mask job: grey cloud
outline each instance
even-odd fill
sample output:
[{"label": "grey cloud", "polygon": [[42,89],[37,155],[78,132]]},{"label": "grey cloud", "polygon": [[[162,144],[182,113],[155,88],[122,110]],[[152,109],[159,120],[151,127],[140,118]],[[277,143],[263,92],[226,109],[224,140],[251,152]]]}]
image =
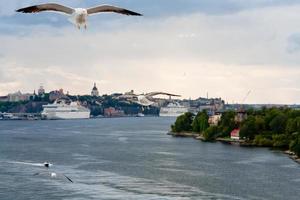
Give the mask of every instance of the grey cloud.
[{"label": "grey cloud", "polygon": [[300,50],[300,33],[295,33],[291,35],[290,35],[287,40],[287,52],[291,54],[298,53]]},{"label": "grey cloud", "polygon": [[[52,65],[70,65],[74,66],[90,65],[100,60],[109,63],[113,62],[117,56],[118,60],[155,59],[170,59],[181,57],[188,59],[198,58],[207,62],[217,61],[225,64],[244,65],[281,65],[292,66],[300,62],[299,58],[295,56],[292,60],[282,50],[283,45],[282,40],[287,31],[293,31],[295,25],[284,22],[289,20],[288,16],[275,16],[272,11],[266,12],[264,10],[257,12],[249,12],[226,16],[193,15],[168,18],[155,23],[151,20],[139,19],[123,19],[116,22],[106,31],[107,25],[102,26],[98,28],[94,26],[86,32],[81,32],[77,31],[71,26],[67,26],[61,29],[54,29],[50,27],[40,26],[34,26],[24,30],[29,31],[26,37],[2,36],[2,49],[11,60],[16,56],[22,61],[23,65],[34,66],[38,63]],[[273,23],[282,26],[282,30],[278,30],[269,25]],[[275,15],[280,11],[285,14],[286,9],[281,10],[279,8],[274,11]],[[293,36],[288,40],[293,41],[297,40],[297,36]],[[261,21],[262,18],[269,19],[266,21]]]},{"label": "grey cloud", "polygon": [[[118,91],[124,92],[132,88],[142,92],[153,90],[165,90],[171,92],[178,92],[186,97],[196,97],[201,95],[201,91],[210,91],[211,95],[222,96],[229,100],[240,100],[249,89],[253,89],[257,94],[253,101],[260,102],[276,102],[298,101],[300,94],[296,95],[289,90],[278,90],[278,79],[288,79],[293,81],[284,85],[286,89],[298,81],[300,70],[296,67],[300,62],[299,56],[286,53],[286,39],[292,33],[299,32],[298,27],[299,22],[294,17],[299,15],[300,6],[293,7],[276,7],[244,11],[229,15],[220,15],[192,14],[169,17],[156,20],[149,18],[126,18],[105,22],[98,22],[101,26],[94,25],[87,31],[78,31],[71,26],[67,26],[60,28],[42,25],[23,27],[27,36],[5,35],[0,35],[1,50],[4,54],[3,64],[11,70],[1,70],[9,77],[13,77],[14,85],[10,86],[11,91],[20,87],[30,91],[42,82],[50,89],[54,89],[63,85],[65,89],[75,93],[88,93],[94,80],[103,83],[100,87],[103,93]],[[188,76],[182,85],[182,78],[183,70]],[[96,24],[98,18],[94,18],[92,22]],[[202,82],[199,87],[195,82]],[[274,95],[281,92],[279,97]]]},{"label": "grey cloud", "polygon": [[[140,0],[136,1],[130,0],[108,0],[104,3],[113,4],[126,7],[133,9],[139,10],[139,12],[143,12],[145,16],[149,16],[153,17],[158,16],[166,16],[184,14],[197,13],[214,14],[216,15],[233,13],[245,10],[264,7],[277,6],[291,5],[300,4],[300,0],[231,0],[164,0]],[[10,16],[14,14],[14,10],[20,7],[34,4],[45,3],[45,1],[39,0],[25,0],[21,1],[17,0],[2,0],[0,3],[0,16],[3,15]],[[93,6],[97,3],[93,0],[58,0],[55,2],[76,7],[88,7]]]},{"label": "grey cloud", "polygon": [[[21,7],[32,5],[45,3],[49,1],[41,0],[21,0],[23,1],[17,0],[1,0],[0,5],[0,16],[8,16],[15,15],[15,10]],[[72,5],[73,4],[77,5],[79,1],[80,3],[80,0],[67,0],[69,1],[63,0],[57,0],[54,2],[60,3],[64,3]]]},{"label": "grey cloud", "polygon": [[[144,18],[147,19],[157,20],[163,18],[167,18],[173,16],[188,16],[194,13],[212,15],[234,14],[238,12],[259,8],[279,6],[288,6],[300,4],[300,0],[199,0],[140,0],[136,1],[130,0],[108,0],[104,3],[119,5],[136,10],[144,14]],[[24,26],[28,26],[45,25],[60,28],[68,24],[68,22],[65,17],[58,14],[49,13],[45,13],[34,15],[27,15],[14,13],[17,8],[34,4],[45,3],[45,0],[25,0],[21,1],[17,0],[2,0],[0,3],[0,33],[5,34],[15,34],[23,29]],[[95,0],[58,0],[55,2],[77,7],[88,7],[96,4]],[[89,19],[100,27],[106,19],[109,19],[111,24],[115,23],[119,20],[119,16],[115,15],[100,15],[102,16]]]}]

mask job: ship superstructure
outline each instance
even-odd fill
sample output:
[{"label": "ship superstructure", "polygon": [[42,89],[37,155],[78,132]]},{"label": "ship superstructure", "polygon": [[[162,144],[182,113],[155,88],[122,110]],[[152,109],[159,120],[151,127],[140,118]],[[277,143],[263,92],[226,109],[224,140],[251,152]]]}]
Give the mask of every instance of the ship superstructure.
[{"label": "ship superstructure", "polygon": [[179,104],[178,102],[171,102],[173,103],[169,103],[166,107],[161,107],[160,112],[160,116],[175,117],[177,117],[187,112],[188,112],[188,108]]},{"label": "ship superstructure", "polygon": [[42,117],[45,119],[55,120],[56,119],[86,119],[90,118],[90,111],[89,109],[84,107],[78,102],[73,102],[69,100],[62,99],[58,99],[52,104],[44,105],[43,108]]}]

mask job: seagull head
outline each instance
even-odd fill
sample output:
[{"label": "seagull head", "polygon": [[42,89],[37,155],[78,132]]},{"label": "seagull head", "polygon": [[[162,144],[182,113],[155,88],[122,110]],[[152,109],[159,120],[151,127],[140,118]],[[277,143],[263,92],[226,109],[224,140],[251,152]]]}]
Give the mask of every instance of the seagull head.
[{"label": "seagull head", "polygon": [[87,9],[81,8],[76,8],[75,11],[76,14],[79,15],[85,16],[88,15]]}]

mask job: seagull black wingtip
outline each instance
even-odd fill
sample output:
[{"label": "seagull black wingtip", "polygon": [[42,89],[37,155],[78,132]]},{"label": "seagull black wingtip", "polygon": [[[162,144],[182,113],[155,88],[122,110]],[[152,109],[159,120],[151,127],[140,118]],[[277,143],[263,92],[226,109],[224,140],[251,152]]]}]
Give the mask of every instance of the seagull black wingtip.
[{"label": "seagull black wingtip", "polygon": [[34,13],[39,12],[39,10],[37,6],[29,6],[31,7],[27,7],[16,10],[16,12],[27,13]]},{"label": "seagull black wingtip", "polygon": [[25,9],[20,9],[16,10],[16,12],[23,13],[27,13]]},{"label": "seagull black wingtip", "polygon": [[144,16],[142,14],[133,12],[132,11],[131,15],[138,16]]},{"label": "seagull black wingtip", "polygon": [[138,16],[144,16],[141,14],[136,12],[130,11],[128,13],[129,15]]}]

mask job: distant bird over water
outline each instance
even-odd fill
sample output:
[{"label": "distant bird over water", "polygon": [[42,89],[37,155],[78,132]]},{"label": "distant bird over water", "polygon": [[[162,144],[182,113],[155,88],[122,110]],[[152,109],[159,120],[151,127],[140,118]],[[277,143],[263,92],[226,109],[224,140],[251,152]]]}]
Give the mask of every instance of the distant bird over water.
[{"label": "distant bird over water", "polygon": [[43,163],[44,167],[49,168],[53,165],[54,164],[52,164],[48,162],[45,162]]},{"label": "distant bird over water", "polygon": [[65,175],[64,174],[60,174],[52,172],[43,172],[41,173],[35,173],[34,176],[41,175],[46,175],[51,177],[52,178],[64,178],[71,182],[72,184],[73,182],[74,181]]},{"label": "distant bird over water", "polygon": [[113,12],[126,15],[141,16],[143,16],[141,14],[122,8],[114,6],[108,5],[102,5],[86,9],[87,8],[73,8],[58,4],[54,3],[46,3],[48,4],[43,4],[31,6],[23,8],[16,10],[16,12],[29,13],[36,13],[46,11],[58,12],[70,16],[69,21],[76,25],[79,29],[83,26],[86,30],[87,26],[87,19],[89,15],[105,12]]}]

